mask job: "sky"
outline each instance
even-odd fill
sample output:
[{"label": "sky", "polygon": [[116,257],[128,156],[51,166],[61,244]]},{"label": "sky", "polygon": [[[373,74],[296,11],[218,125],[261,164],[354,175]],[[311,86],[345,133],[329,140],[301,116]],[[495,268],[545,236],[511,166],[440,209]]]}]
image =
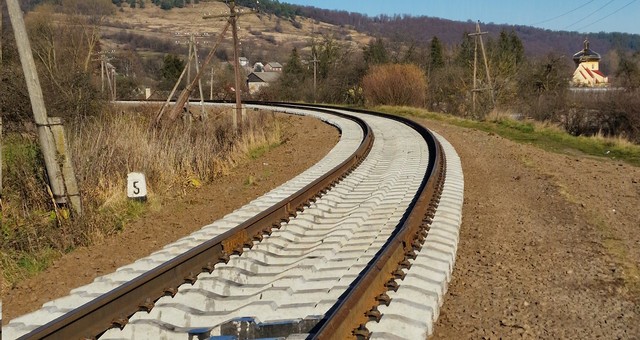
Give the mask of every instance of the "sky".
[{"label": "sky", "polygon": [[478,20],[482,23],[510,24],[531,26],[554,30],[576,31],[581,33],[600,32],[619,32],[640,34],[640,1],[636,0],[477,0],[398,0],[394,1],[384,0],[281,0],[281,2],[362,13],[371,16],[382,14],[410,14],[416,16],[422,15],[460,21]]}]

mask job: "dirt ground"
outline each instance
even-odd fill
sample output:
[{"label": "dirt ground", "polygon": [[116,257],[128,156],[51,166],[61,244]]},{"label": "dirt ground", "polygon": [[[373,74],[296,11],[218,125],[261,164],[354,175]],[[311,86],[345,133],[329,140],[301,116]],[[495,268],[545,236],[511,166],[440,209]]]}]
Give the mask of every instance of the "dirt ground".
[{"label": "dirt ground", "polygon": [[[456,148],[462,159],[465,182],[465,198],[459,248],[452,281],[435,329],[434,339],[569,338],[640,339],[640,218],[638,212],[640,200],[640,168],[613,161],[594,160],[580,155],[569,156],[549,153],[534,147],[515,143],[494,135],[430,121],[422,122],[446,137]],[[96,276],[109,272],[174,240],[221,216],[305,169],[326,153],[333,143],[314,143],[329,138],[334,141],[338,134],[313,123],[295,117],[289,142],[255,161],[241,165],[235,173],[193,193],[175,207],[153,213],[128,228],[121,235],[89,249],[81,249],[63,258],[43,274],[16,287],[5,298],[5,320],[38,307],[44,302],[67,293],[71,287],[90,282]],[[251,173],[259,179],[254,187],[243,184]],[[300,162],[291,162],[292,156],[304,154],[309,150],[314,157],[295,157]],[[117,260],[109,258],[104,253],[121,254]]]},{"label": "dirt ground", "polygon": [[2,320],[5,324],[15,317],[40,308],[44,302],[67,295],[71,289],[92,282],[94,278],[114,271],[119,267],[127,264],[147,255],[180,238],[189,234],[218,219],[294,177],[316,163],[330,151],[339,139],[339,133],[337,129],[314,118],[294,116],[289,116],[282,126],[285,142],[256,159],[239,164],[232,173],[196,190],[187,193],[182,200],[168,204],[155,211],[149,212],[139,220],[125,227],[123,232],[96,245],[78,249],[56,261],[51,267],[34,277],[12,287],[2,299],[3,303]]},{"label": "dirt ground", "polygon": [[460,242],[453,276],[435,330],[434,339],[503,339],[526,338],[562,339],[640,339],[640,217],[638,210],[640,203],[640,168],[613,161],[592,160],[578,155],[570,156],[549,153],[532,146],[520,144],[483,132],[424,121],[425,125],[440,133],[452,143],[461,157],[465,182],[465,196]]}]

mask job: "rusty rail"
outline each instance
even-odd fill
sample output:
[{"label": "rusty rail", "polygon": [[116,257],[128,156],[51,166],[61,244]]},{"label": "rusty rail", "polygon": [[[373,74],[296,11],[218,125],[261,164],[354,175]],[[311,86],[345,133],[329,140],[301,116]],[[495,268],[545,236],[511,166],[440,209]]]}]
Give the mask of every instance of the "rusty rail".
[{"label": "rusty rail", "polygon": [[395,280],[404,278],[405,274],[403,270],[410,268],[411,264],[408,259],[416,259],[416,251],[420,250],[428,233],[431,222],[437,208],[444,183],[446,162],[441,146],[433,135],[425,128],[417,123],[405,118],[360,110],[350,110],[397,120],[412,127],[422,135],[429,147],[429,164],[422,182],[415,197],[391,237],[380,251],[371,261],[351,286],[340,299],[337,305],[329,311],[321,323],[312,331],[313,339],[369,339],[370,334],[365,325],[369,321],[379,321],[382,315],[377,308],[380,304],[389,305],[391,298],[385,293],[390,290],[398,290],[398,284]]},{"label": "rusty rail", "polygon": [[222,262],[227,263],[231,255],[242,253],[245,247],[251,248],[254,241],[260,241],[265,234],[269,235],[273,228],[279,228],[281,222],[289,220],[346,176],[358,166],[371,150],[374,138],[373,133],[368,125],[362,120],[344,114],[318,109],[339,116],[355,121],[361,126],[364,132],[364,137],[359,147],[353,155],[321,177],[287,198],[236,227],[147,272],[133,280],[108,292],[72,311],[28,333],[19,339],[90,339],[97,338],[108,329],[116,327],[122,328],[128,323],[128,319],[138,311],[150,311],[154,306],[155,301],[164,296],[174,296],[179,286],[186,283],[194,283],[200,273],[213,271],[216,264]]}]

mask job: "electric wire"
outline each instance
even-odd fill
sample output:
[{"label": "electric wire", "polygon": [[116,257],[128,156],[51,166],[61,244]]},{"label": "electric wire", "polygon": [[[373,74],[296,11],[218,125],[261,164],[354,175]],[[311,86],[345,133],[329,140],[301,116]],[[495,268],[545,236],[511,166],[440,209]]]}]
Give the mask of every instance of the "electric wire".
[{"label": "electric wire", "polygon": [[567,29],[577,24],[590,17],[609,5],[615,1],[616,0],[611,0],[605,4],[597,9],[586,16],[571,24],[565,27],[564,29]]},{"label": "electric wire", "polygon": [[586,6],[595,1],[596,0],[591,0],[586,3],[569,11],[566,12],[551,18],[531,24],[531,26],[534,26],[551,21],[559,18],[572,13]]},{"label": "electric wire", "polygon": [[577,29],[577,31],[579,31],[590,26],[599,22],[619,12],[623,9],[627,7],[633,3],[637,1],[638,0],[633,0],[631,1],[617,10],[589,24],[584,26]]}]

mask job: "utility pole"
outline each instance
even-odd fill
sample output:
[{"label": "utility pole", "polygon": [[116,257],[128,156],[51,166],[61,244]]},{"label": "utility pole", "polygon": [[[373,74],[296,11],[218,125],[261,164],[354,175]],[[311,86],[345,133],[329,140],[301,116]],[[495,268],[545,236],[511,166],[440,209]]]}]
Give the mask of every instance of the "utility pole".
[{"label": "utility pole", "polygon": [[316,103],[316,101],[317,95],[316,97],[317,89],[317,64],[319,61],[316,54],[315,50],[314,48],[313,55],[313,60],[310,61],[313,63],[314,72],[313,85],[313,95],[314,103]]},{"label": "utility pole", "polygon": [[[21,9],[17,0],[7,0],[7,6],[10,19],[13,28],[21,63],[26,81],[37,131],[52,194],[56,204],[67,205],[67,195],[71,198],[71,202],[79,216],[82,212],[79,195],[71,161],[71,155],[65,151],[64,134],[60,119],[48,118],[34,59],[32,53]],[[62,170],[57,158],[62,158],[64,166]]]},{"label": "utility pole", "polygon": [[230,17],[232,29],[233,44],[234,50],[234,62],[235,84],[236,113],[234,117],[234,126],[238,132],[239,130],[237,129],[243,117],[242,113],[241,92],[240,70],[239,59],[238,37],[237,32],[237,16],[238,18],[235,2],[235,0],[231,0],[228,5],[230,12]]},{"label": "utility pole", "polygon": [[[3,154],[2,150],[3,128],[2,124],[3,112],[3,107],[0,101],[0,211],[2,208],[2,201],[3,187],[2,185],[3,181],[2,174],[2,154]],[[2,45],[3,29],[3,19],[4,1],[0,1],[0,70],[3,69]],[[2,77],[0,74],[0,88],[2,88]]]},{"label": "utility pole", "polygon": [[[491,97],[493,106],[495,106],[495,101],[494,92],[488,65],[488,61],[487,59],[483,41],[482,36],[489,33],[487,32],[481,32],[480,27],[479,20],[476,24],[476,32],[468,35],[473,36],[475,44],[474,49],[474,59],[473,82],[473,88],[472,92],[473,98],[473,114],[475,117],[476,113],[477,92],[489,90]],[[477,54],[478,40],[480,43],[483,60],[484,61],[486,77],[487,77],[488,88],[477,88],[477,66],[478,52]]]},{"label": "utility pole", "polygon": [[107,83],[109,91],[109,96],[113,102],[116,100],[116,76],[115,68],[109,61],[113,59],[112,54],[115,53],[115,50],[111,50],[109,51],[102,51],[97,53],[99,57],[98,59],[94,59],[93,61],[100,61],[101,65],[101,92],[104,93],[105,89],[105,83]]},{"label": "utility pole", "polygon": [[213,89],[214,73],[214,69],[212,64],[211,67],[211,71],[210,88],[210,100],[213,100]]},{"label": "utility pole", "polygon": [[[188,97],[195,87],[196,82],[200,80],[202,76],[202,71],[210,62],[214,55],[215,51],[223,39],[230,26],[230,21],[228,21],[222,31],[218,36],[217,40],[212,49],[207,56],[203,63],[203,67],[196,75],[193,81],[182,91],[169,115],[169,119],[172,121],[176,119],[182,109],[183,109]],[[161,108],[161,109],[156,118],[156,124],[159,124],[166,105]],[[179,79],[174,88],[174,92],[180,81]],[[181,79],[187,69],[185,68],[181,77]],[[171,96],[166,100],[169,101]]]},{"label": "utility pole", "polygon": [[219,18],[228,18],[228,22],[232,28],[232,32],[234,51],[233,55],[234,59],[235,92],[235,101],[236,99],[235,114],[233,120],[234,128],[238,131],[239,123],[242,119],[243,115],[243,109],[241,101],[241,81],[240,76],[239,53],[237,29],[237,20],[240,15],[255,13],[255,11],[241,13],[237,11],[235,0],[229,0],[227,3],[230,12],[229,15],[207,15],[203,16],[204,19]]},{"label": "utility pole", "polygon": [[[197,73],[199,73],[200,68],[199,64],[197,47],[198,43],[197,38],[202,38],[211,36],[210,34],[205,32],[206,33],[187,33],[188,37],[187,43],[189,51],[188,55],[187,72],[187,85],[191,83],[191,68],[192,60],[194,63],[194,67]],[[204,103],[204,98],[202,82],[201,78],[198,78],[198,85],[200,96],[201,108],[201,112],[203,118],[205,114]],[[188,114],[189,112],[189,104],[190,94],[189,92],[185,106]],[[176,33],[177,37],[183,35],[182,33]]]}]

